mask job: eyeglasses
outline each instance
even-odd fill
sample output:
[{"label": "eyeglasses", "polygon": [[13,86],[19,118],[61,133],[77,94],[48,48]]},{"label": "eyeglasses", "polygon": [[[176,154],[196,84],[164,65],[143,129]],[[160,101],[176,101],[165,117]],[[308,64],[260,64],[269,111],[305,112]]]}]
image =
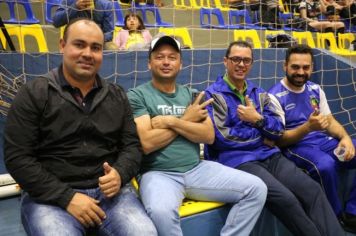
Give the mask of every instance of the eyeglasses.
[{"label": "eyeglasses", "polygon": [[248,57],[241,57],[235,56],[233,57],[228,57],[229,61],[230,59],[232,63],[235,64],[240,64],[241,62],[242,61],[244,65],[251,65],[253,61],[253,59]]}]

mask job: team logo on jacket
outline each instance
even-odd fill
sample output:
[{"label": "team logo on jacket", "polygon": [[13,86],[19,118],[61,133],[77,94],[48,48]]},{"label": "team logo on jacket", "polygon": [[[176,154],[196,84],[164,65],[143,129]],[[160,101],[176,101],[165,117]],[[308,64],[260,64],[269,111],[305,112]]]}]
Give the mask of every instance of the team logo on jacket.
[{"label": "team logo on jacket", "polygon": [[311,97],[310,100],[311,108],[312,106],[313,110],[318,110],[319,108],[319,102],[317,98],[313,97]]}]

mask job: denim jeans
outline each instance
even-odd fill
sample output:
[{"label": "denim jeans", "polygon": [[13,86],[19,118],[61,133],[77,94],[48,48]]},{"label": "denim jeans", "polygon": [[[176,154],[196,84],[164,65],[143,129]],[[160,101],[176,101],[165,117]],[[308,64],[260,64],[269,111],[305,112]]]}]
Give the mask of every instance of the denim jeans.
[{"label": "denim jeans", "polygon": [[190,199],[202,201],[216,201],[229,203],[233,204],[220,235],[248,236],[253,228],[260,214],[265,202],[267,191],[266,185],[257,177],[242,171],[236,170],[211,161],[201,161],[200,164],[191,170],[184,173],[155,171],[151,171],[143,174],[140,183],[140,192],[142,200],[147,212],[153,221],[160,236],[182,236],[182,231],[180,225],[180,219],[178,211],[183,199],[186,197]]},{"label": "denim jeans", "polygon": [[[152,222],[146,213],[136,194],[129,184],[121,189],[118,195],[110,199],[106,198],[101,192],[99,188],[89,189],[76,189],[76,190],[100,201],[100,207],[103,209],[107,216],[102,225],[88,229],[91,231],[97,231],[98,235],[133,236],[140,236],[145,235],[153,236],[158,234]],[[77,220],[65,210],[57,206],[37,203],[25,192],[22,197],[22,206],[21,211],[22,221],[27,235],[39,236],[48,235],[74,236],[85,235],[88,230]]]}]

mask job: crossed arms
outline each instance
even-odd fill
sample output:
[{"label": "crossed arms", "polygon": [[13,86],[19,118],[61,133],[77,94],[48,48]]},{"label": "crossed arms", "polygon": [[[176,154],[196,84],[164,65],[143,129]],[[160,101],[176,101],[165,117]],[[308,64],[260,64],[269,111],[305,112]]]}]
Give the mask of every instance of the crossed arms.
[{"label": "crossed arms", "polygon": [[171,142],[179,135],[183,136],[194,143],[206,143],[210,144],[213,143],[215,136],[213,126],[205,107],[213,101],[213,99],[209,99],[201,104],[198,103],[203,96],[205,92],[202,92],[193,103],[186,108],[184,115],[180,118],[170,115],[161,116],[162,115],[151,118],[147,114],[135,118],[138,133],[145,155],[167,146]]}]

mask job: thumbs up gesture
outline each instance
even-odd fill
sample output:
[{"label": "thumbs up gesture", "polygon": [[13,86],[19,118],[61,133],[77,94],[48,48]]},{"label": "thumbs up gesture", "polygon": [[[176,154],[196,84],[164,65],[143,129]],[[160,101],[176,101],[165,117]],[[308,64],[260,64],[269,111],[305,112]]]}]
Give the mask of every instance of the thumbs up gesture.
[{"label": "thumbs up gesture", "polygon": [[250,99],[248,95],[246,95],[245,98],[245,104],[247,105],[238,105],[237,112],[238,117],[239,115],[240,120],[254,124],[259,120],[262,118],[263,118],[256,110],[251,99]]},{"label": "thumbs up gesture", "polygon": [[319,110],[315,109],[311,115],[310,116],[307,122],[308,127],[310,131],[325,130],[328,126],[329,125],[328,118],[324,115],[320,114]]},{"label": "thumbs up gesture", "polygon": [[104,175],[99,178],[99,187],[106,197],[110,198],[116,195],[119,191],[121,187],[121,178],[119,174],[116,169],[111,166],[106,162],[103,164],[104,174]]}]

